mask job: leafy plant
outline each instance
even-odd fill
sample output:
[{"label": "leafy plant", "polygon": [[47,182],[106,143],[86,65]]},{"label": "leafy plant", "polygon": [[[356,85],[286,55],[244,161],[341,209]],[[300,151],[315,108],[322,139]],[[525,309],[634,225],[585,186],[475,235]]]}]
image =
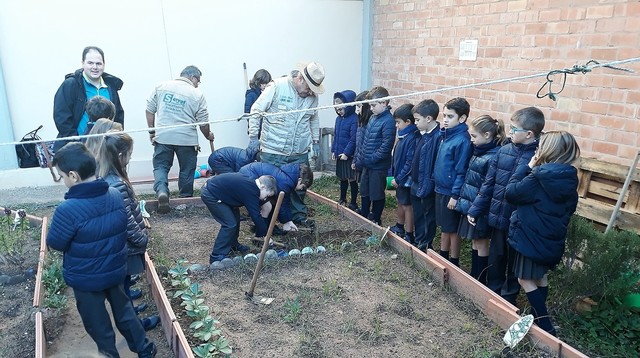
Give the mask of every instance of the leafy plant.
[{"label": "leafy plant", "polygon": [[14,212],[10,209],[6,208],[4,210],[4,215],[0,219],[0,262],[7,264],[18,264],[22,261],[23,247],[28,235],[29,223],[26,217],[26,212],[21,209],[16,212],[14,218],[10,215]]},{"label": "leafy plant", "polygon": [[187,316],[193,318],[193,320],[189,327],[193,332],[193,336],[204,343],[192,348],[193,352],[197,357],[206,358],[225,356],[229,356],[232,352],[232,348],[226,338],[222,335],[222,331],[217,327],[220,322],[210,315],[210,309],[204,302],[203,293],[198,283],[191,283],[188,273],[187,260],[179,259],[174,267],[168,271],[171,278],[171,286],[177,289],[172,297],[179,298],[183,301],[179,304],[185,309]]},{"label": "leafy plant", "polygon": [[297,322],[300,318],[302,310],[302,307],[300,303],[299,297],[294,297],[296,298],[292,300],[288,298],[287,299],[283,306],[285,312],[283,316],[283,320],[288,323],[293,323]]},{"label": "leafy plant", "polygon": [[67,298],[64,294],[64,289],[66,288],[66,284],[64,281],[62,270],[62,261],[59,252],[51,251],[44,265],[43,270],[42,281],[45,288],[45,294],[44,303],[45,307],[58,309],[61,308],[65,308],[67,304]]},{"label": "leafy plant", "polygon": [[562,317],[562,322],[573,328],[562,332],[580,349],[595,356],[618,357],[630,357],[640,355],[640,311],[625,306],[619,302],[613,301],[601,301],[592,310],[581,315],[576,313]]},{"label": "leafy plant", "polygon": [[[640,311],[621,305],[621,299],[629,293],[638,292],[640,276],[640,236],[632,232],[613,230],[605,234],[597,230],[589,220],[575,216],[571,220],[568,230],[565,255],[557,270],[550,275],[550,304],[551,312],[564,329],[559,332],[572,345],[595,356],[621,357],[637,356],[640,350]],[[580,313],[576,311],[575,304],[587,296],[597,303],[589,312]]]},{"label": "leafy plant", "polygon": [[330,299],[334,300],[338,300],[343,298],[344,294],[344,289],[339,286],[336,279],[331,279],[323,281],[322,288],[323,296]]}]

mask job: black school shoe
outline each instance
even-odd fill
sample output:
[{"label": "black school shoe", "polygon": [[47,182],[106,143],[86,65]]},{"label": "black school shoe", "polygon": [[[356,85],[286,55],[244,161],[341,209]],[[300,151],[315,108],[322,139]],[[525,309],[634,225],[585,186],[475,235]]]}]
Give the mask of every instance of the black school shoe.
[{"label": "black school shoe", "polygon": [[148,331],[153,329],[157,327],[160,322],[160,319],[158,315],[152,315],[148,317],[141,320],[142,325],[145,331]]},{"label": "black school shoe", "polygon": [[142,291],[139,289],[133,289],[129,291],[129,295],[130,299],[134,300],[138,299],[142,297]]},{"label": "black school shoe", "polygon": [[153,358],[156,356],[157,352],[157,346],[154,344],[156,343],[151,342],[150,346],[144,351],[143,352],[139,352],[138,355],[139,358]]},{"label": "black school shoe", "polygon": [[148,304],[146,303],[142,303],[142,304],[134,306],[134,311],[136,314],[136,315],[144,311],[148,308]]}]

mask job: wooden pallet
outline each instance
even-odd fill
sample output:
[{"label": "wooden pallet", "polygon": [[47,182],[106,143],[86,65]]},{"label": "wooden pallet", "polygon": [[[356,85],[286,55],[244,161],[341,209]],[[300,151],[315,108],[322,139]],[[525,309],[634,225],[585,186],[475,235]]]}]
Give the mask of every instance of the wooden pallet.
[{"label": "wooden pallet", "polygon": [[[576,214],[604,225],[608,224],[620,194],[629,171],[629,166],[599,161],[591,158],[582,158],[579,168],[579,178],[580,182],[578,188],[579,202]],[[640,170],[636,169],[632,177],[627,191],[624,196],[620,210],[614,226],[623,229],[640,233]]]}]

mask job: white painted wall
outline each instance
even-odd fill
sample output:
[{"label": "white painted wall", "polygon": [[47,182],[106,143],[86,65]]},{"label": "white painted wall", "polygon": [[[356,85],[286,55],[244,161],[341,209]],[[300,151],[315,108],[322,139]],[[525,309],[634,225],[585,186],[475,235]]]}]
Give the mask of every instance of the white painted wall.
[{"label": "white painted wall", "polygon": [[[224,1],[190,0],[116,0],[100,3],[72,0],[41,1],[33,0],[0,0],[0,63],[2,63],[14,137],[21,138],[23,134],[43,123],[42,138],[53,139],[57,133],[52,117],[53,96],[66,74],[80,68],[82,49],[88,45],[97,45],[105,51],[105,71],[121,78],[125,83],[120,95],[125,112],[125,130],[146,128],[144,113],[146,98],[157,83],[178,76],[183,67],[193,64],[203,71],[201,88],[207,98],[211,120],[218,121],[239,116],[243,110],[245,87],[242,64],[246,61],[249,79],[258,68],[266,68],[275,77],[289,73],[299,62],[315,60],[323,64],[326,72],[326,93],[320,97],[320,105],[331,104],[334,92],[346,89],[360,90],[363,10],[363,1],[335,0],[246,0]],[[132,133],[136,145],[129,171],[133,180],[152,177],[151,163],[152,150],[147,133]],[[48,173],[43,169],[0,170],[0,187],[53,185]],[[246,145],[246,122],[227,121],[213,124],[217,147]],[[335,116],[333,109],[320,112],[321,127],[332,127]],[[203,150],[199,163],[204,164],[209,153],[207,141],[202,137]]]}]

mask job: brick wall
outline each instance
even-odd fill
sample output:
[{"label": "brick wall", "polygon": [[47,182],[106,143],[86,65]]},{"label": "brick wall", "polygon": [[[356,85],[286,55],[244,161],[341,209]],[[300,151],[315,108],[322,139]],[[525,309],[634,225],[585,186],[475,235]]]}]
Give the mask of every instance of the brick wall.
[{"label": "brick wall", "polygon": [[[510,0],[375,0],[374,7],[372,71],[374,84],[386,87],[395,95],[536,74],[581,64],[593,59],[602,63],[640,57],[640,0]],[[535,95],[546,79],[542,77],[394,100],[392,106],[407,102],[415,103],[430,96],[441,105],[452,97],[463,96],[471,103],[471,118],[485,113],[508,122],[512,112],[525,106],[535,106],[544,110],[547,120],[546,130],[568,130],[578,138],[584,156],[629,165],[640,147],[640,61],[624,66],[637,72],[632,74],[601,68],[594,69],[591,73],[568,75],[565,89],[555,102],[548,98],[538,99]],[[458,61],[460,40],[478,40],[477,61]],[[562,78],[556,77],[555,87]]]}]

